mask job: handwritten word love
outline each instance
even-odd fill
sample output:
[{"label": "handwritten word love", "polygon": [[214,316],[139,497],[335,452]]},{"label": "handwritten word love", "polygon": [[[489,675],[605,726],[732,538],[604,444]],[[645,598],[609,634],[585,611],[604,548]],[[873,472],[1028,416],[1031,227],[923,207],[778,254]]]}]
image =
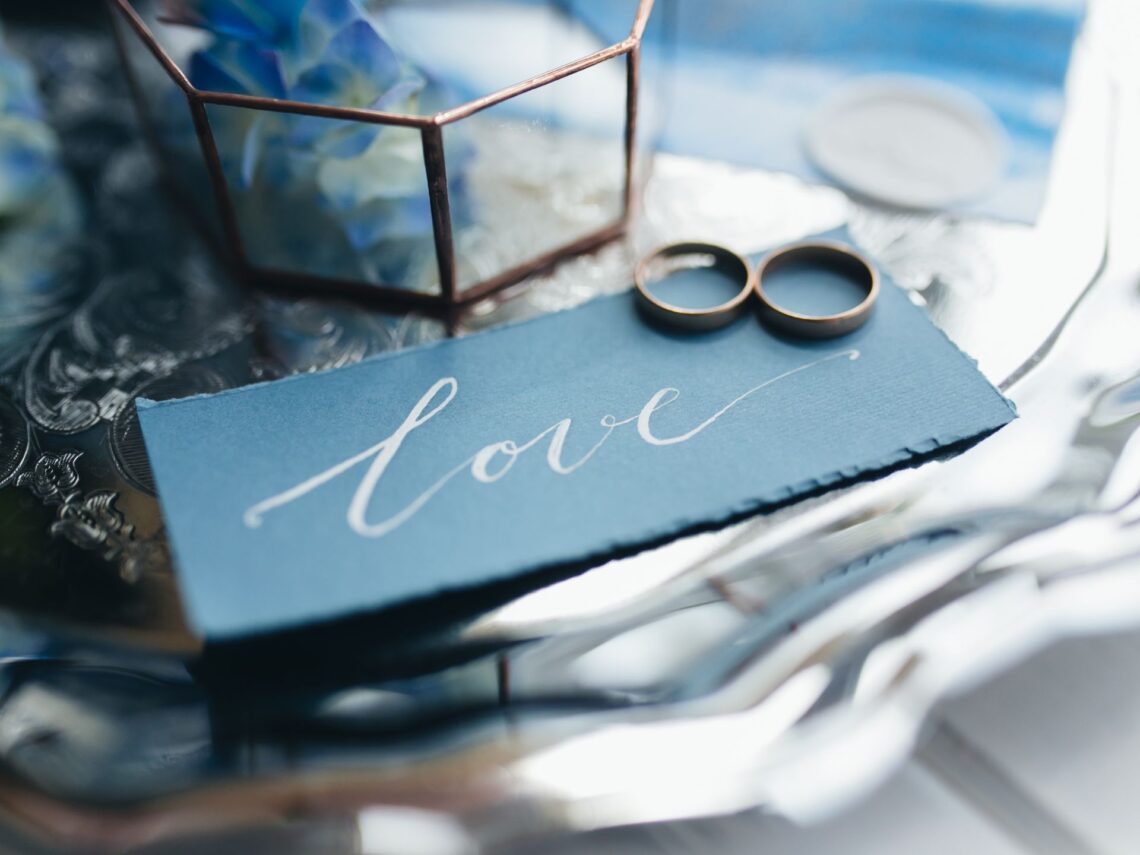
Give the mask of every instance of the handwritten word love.
[{"label": "handwritten word love", "polygon": [[653,394],[636,415],[621,419],[606,414],[600,421],[602,432],[595,444],[578,460],[568,463],[564,459],[565,444],[573,423],[571,418],[564,418],[520,445],[512,440],[503,440],[485,446],[446,473],[397,513],[380,522],[368,522],[367,511],[391,462],[413,433],[445,410],[458,396],[459,382],[452,376],[438,381],[423,395],[394,432],[382,441],[287,490],[250,507],[243,516],[246,527],[258,528],[267,513],[292,503],[364,462],[371,461],[353,496],[347,511],[347,525],[358,535],[368,538],[381,538],[396,530],[417,514],[434,496],[465,471],[478,482],[492,484],[506,477],[521,456],[547,440],[546,461],[552,473],[567,477],[593,459],[615,430],[633,424],[641,440],[652,446],[663,447],[687,442],[706,430],[741,403],[767,387],[829,362],[843,359],[854,361],[860,358],[859,350],[845,350],[797,367],[749,389],[685,433],[669,437],[657,436],[651,423],[655,413],[678,400],[681,394],[677,388],[665,387]]}]

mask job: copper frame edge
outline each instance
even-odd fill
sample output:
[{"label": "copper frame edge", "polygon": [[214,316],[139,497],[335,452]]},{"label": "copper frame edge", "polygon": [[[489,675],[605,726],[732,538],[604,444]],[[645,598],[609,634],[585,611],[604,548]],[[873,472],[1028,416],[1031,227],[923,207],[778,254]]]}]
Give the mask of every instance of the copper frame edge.
[{"label": "copper frame edge", "polygon": [[105,0],[112,7],[112,14],[117,10],[123,16],[147,49],[151,52],[175,84],[189,95],[197,91],[183,71],[159,42],[157,38],[143,20],[130,0]]},{"label": "copper frame edge", "polygon": [[628,220],[634,215],[636,178],[635,174],[639,115],[640,67],[640,44],[629,55],[627,62],[627,94],[624,149],[625,165],[625,174],[623,190],[623,207],[624,217]]},{"label": "copper frame edge", "polygon": [[[564,78],[631,51],[637,46],[641,36],[632,35],[623,41],[546,72],[451,109],[428,116],[383,112],[361,108],[339,107],[289,100],[197,89],[190,81],[139,15],[132,0],[108,0],[124,13],[137,33],[175,81],[184,89],[208,103],[266,111],[306,115],[323,118],[414,127],[449,124],[507,100]],[[634,32],[648,21],[648,12],[643,23],[641,16],[646,7],[651,11],[653,0],[642,0]]]},{"label": "copper frame edge", "polygon": [[440,289],[444,299],[450,303],[456,302],[457,271],[443,135],[442,128],[434,125],[421,130],[424,166],[426,173],[436,255],[439,272]]},{"label": "copper frame edge", "polygon": [[639,42],[643,39],[650,18],[655,4],[655,0],[640,0],[638,8],[630,34],[630,39]]},{"label": "copper frame edge", "polygon": [[205,104],[193,94],[188,94],[187,98],[199,143],[213,189],[215,200],[221,219],[221,225],[235,262],[244,271],[250,267],[236,211],[208,115]]},{"label": "copper frame edge", "polygon": [[527,277],[549,271],[567,259],[594,251],[624,236],[628,228],[628,221],[623,217],[617,221],[567,244],[561,246],[460,291],[457,302],[459,306],[466,307],[495,293],[520,282]]},{"label": "copper frame edge", "polygon": [[394,309],[417,311],[430,317],[445,318],[452,305],[439,293],[419,292],[394,286],[252,265],[245,268],[246,275],[256,289],[268,293],[276,292],[289,295],[313,297],[315,285],[319,286],[319,292],[322,297],[342,299],[388,311]]},{"label": "copper frame edge", "polygon": [[449,110],[440,112],[433,117],[434,122],[441,125],[453,123],[518,96],[566,78],[580,72],[633,51],[637,46],[637,40],[629,38],[624,41],[600,50],[564,65]]},{"label": "copper frame edge", "polygon": [[417,116],[405,114],[391,113],[359,108],[340,107],[259,96],[203,90],[195,90],[196,95],[204,102],[224,106],[267,112],[302,115],[319,118],[395,126],[422,128],[430,127],[436,123],[433,116]]},{"label": "copper frame edge", "polygon": [[416,292],[393,286],[250,265],[244,271],[257,289],[267,292],[312,296],[314,283],[318,285],[322,295],[332,298],[346,299],[382,310],[396,308],[415,311],[440,320],[449,320],[453,311],[469,309],[472,305],[520,282],[527,277],[552,269],[568,258],[595,251],[624,236],[627,230],[627,223],[622,219],[579,239],[458,292],[456,298],[450,301],[441,293]]}]

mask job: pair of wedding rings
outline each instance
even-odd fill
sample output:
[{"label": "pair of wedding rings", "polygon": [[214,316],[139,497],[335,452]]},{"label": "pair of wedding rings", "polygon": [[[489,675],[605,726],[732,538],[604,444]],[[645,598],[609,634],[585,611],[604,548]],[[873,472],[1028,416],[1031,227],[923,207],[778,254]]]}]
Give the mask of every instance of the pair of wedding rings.
[{"label": "pair of wedding rings", "polygon": [[[643,308],[654,318],[669,324],[695,330],[712,330],[731,322],[743,311],[750,296],[755,293],[759,300],[762,319],[781,331],[796,336],[820,339],[838,337],[856,330],[869,319],[880,289],[880,277],[874,265],[855,250],[841,243],[823,240],[813,240],[791,244],[775,250],[764,257],[755,269],[748,259],[723,246],[697,242],[676,243],[658,249],[641,260],[635,271],[635,283]],[[779,271],[796,267],[827,270],[839,274],[857,284],[866,295],[856,306],[838,313],[823,315],[804,314],[783,308],[769,297],[764,288],[765,279]],[[686,308],[669,303],[654,295],[650,287],[651,272],[670,260],[701,255],[711,260],[708,265],[741,282],[741,290],[727,301],[707,308]]]}]

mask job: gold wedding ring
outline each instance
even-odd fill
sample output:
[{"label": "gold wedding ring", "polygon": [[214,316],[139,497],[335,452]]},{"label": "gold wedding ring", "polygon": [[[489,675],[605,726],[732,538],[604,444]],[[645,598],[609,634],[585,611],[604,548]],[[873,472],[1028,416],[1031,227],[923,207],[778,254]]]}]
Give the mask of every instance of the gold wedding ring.
[{"label": "gold wedding ring", "polygon": [[[698,242],[685,242],[664,246],[649,254],[640,261],[635,270],[635,285],[641,300],[641,306],[650,316],[664,322],[694,330],[712,330],[725,325],[736,318],[749,297],[753,282],[752,266],[746,258],[722,246]],[[730,299],[717,305],[705,308],[686,308],[669,303],[658,298],[650,291],[649,282],[653,267],[665,265],[669,260],[684,256],[705,256],[709,263],[700,266],[717,269],[741,282],[740,291]],[[675,264],[673,269],[687,269],[694,265]]]},{"label": "gold wedding ring", "polygon": [[[880,277],[874,265],[860,254],[842,243],[818,240],[810,240],[781,247],[761,259],[753,281],[755,290],[761,302],[761,317],[777,329],[795,336],[819,339],[833,338],[847,334],[859,328],[869,319],[880,290]],[[800,265],[817,269],[830,269],[841,273],[865,289],[865,297],[859,304],[848,310],[832,315],[810,315],[794,312],[781,307],[770,299],[763,287],[765,276],[790,265]]]}]

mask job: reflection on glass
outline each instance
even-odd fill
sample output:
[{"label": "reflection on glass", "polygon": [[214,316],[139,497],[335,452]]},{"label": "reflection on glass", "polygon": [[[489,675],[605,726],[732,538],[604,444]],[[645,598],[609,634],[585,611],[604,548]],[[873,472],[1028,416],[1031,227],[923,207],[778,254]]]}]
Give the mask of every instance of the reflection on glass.
[{"label": "reflection on glass", "polygon": [[419,291],[438,291],[439,279],[420,130],[209,104],[208,112],[248,261],[258,267],[397,286]]},{"label": "reflection on glass", "polygon": [[[444,128],[451,194],[466,198],[466,207],[452,212],[460,290],[482,282],[617,223],[623,216],[625,168],[624,127],[626,111],[626,58],[621,56],[501,103]],[[452,162],[465,159],[465,168],[456,173],[450,170]]]},{"label": "reflection on glass", "polygon": [[373,0],[367,5],[382,33],[430,79],[440,81],[452,100],[441,108],[450,109],[555,69],[623,40],[628,34],[633,17],[633,6],[616,15],[622,22],[603,35],[588,25],[589,16],[556,0],[444,0],[435,3],[418,0]]}]

